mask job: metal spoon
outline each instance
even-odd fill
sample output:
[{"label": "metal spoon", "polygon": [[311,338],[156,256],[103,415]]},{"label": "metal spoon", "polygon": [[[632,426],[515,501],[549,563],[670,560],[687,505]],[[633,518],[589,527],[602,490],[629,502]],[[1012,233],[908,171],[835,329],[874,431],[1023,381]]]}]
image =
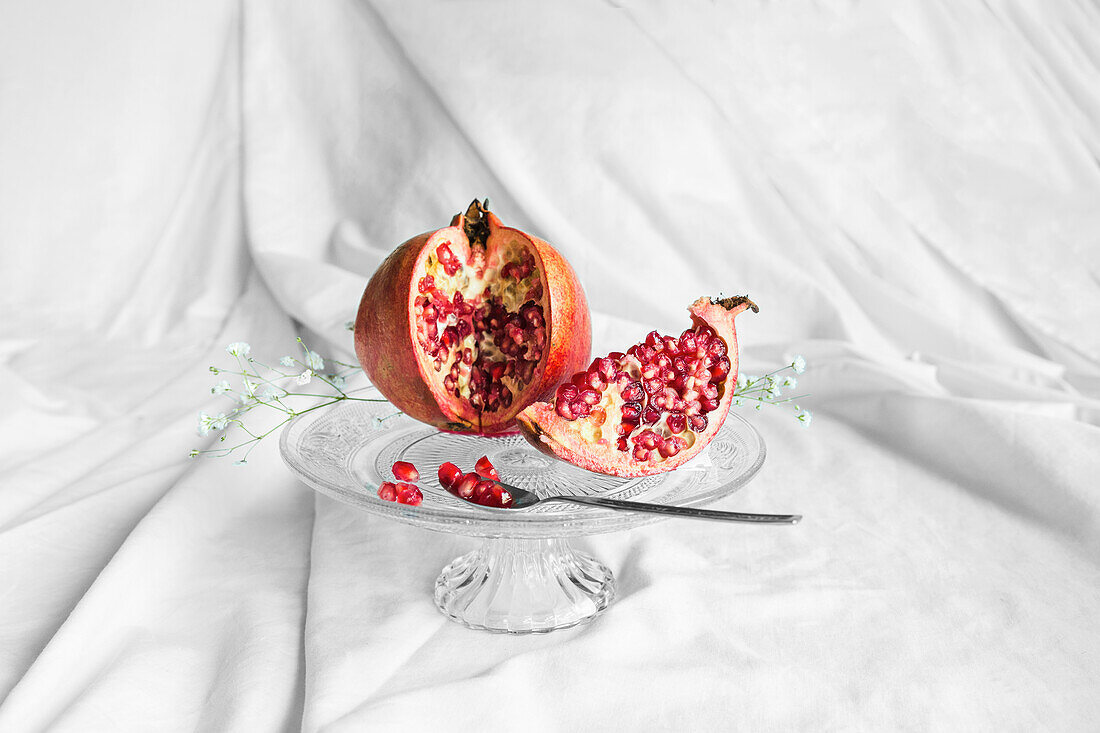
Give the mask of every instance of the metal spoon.
[{"label": "metal spoon", "polygon": [[759,524],[796,524],[802,519],[802,515],[782,515],[745,513],[721,511],[621,500],[609,498],[584,496],[561,496],[539,497],[535,493],[497,481],[497,483],[511,494],[514,503],[507,509],[521,509],[548,502],[565,502],[614,509],[679,517]]}]

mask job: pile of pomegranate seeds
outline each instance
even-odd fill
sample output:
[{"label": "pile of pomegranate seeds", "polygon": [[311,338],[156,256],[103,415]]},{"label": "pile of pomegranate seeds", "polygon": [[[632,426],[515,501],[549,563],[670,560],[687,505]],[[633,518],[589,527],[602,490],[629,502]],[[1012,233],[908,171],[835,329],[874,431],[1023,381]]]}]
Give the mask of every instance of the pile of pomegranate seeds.
[{"label": "pile of pomegranate seeds", "polygon": [[499,475],[486,455],[476,462],[474,472],[464,474],[458,466],[449,462],[442,464],[439,469],[438,476],[441,485],[451,493],[470,502],[490,507],[507,508],[513,504],[512,495],[495,481],[499,481]]},{"label": "pile of pomegranate seeds", "polygon": [[378,491],[378,497],[386,501],[391,501],[414,506],[419,505],[423,499],[423,495],[419,488],[411,483],[419,479],[419,472],[412,463],[402,461],[398,461],[393,464],[392,471],[398,483],[387,481],[381,484]]},{"label": "pile of pomegranate seeds", "polygon": [[462,263],[445,243],[439,245],[417,287],[419,293],[414,306],[419,344],[433,360],[433,369],[439,373],[447,372],[442,385],[457,398],[466,399],[479,412],[493,412],[509,408],[515,397],[532,378],[546,346],[546,322],[542,304],[543,288],[533,254],[524,248],[512,253],[499,269],[500,278],[488,277],[483,253],[471,251],[471,263]]},{"label": "pile of pomegranate seeds", "polygon": [[555,399],[555,410],[563,419],[572,420],[587,417],[597,428],[606,421],[608,409],[616,405],[621,417],[615,426],[617,450],[630,453],[638,461],[674,456],[695,440],[690,434],[703,432],[708,424],[707,413],[718,408],[723,384],[732,367],[725,342],[706,324],[685,331],[677,338],[651,331],[644,341],[630,348],[627,353],[615,352],[593,361],[588,370],[574,375],[571,381],[558,386]]}]

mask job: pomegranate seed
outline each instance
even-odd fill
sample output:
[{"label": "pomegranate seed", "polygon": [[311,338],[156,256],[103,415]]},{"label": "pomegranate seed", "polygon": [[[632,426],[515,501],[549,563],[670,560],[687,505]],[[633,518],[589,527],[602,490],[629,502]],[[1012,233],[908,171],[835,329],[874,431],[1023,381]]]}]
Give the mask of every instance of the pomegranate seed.
[{"label": "pomegranate seed", "polygon": [[705,399],[710,399],[717,400],[719,395],[718,385],[710,383],[706,383],[700,390],[701,397]]},{"label": "pomegranate seed", "polygon": [[659,447],[659,451],[662,456],[666,458],[674,456],[682,450],[686,445],[686,441],[678,436],[671,436]]},{"label": "pomegranate seed", "polygon": [[475,485],[473,496],[473,501],[480,504],[487,504],[487,500],[491,497],[492,490],[496,485],[492,480],[481,480]]},{"label": "pomegranate seed", "polygon": [[544,325],[542,309],[533,302],[524,306],[521,310],[521,315],[526,322],[533,328],[538,328]]},{"label": "pomegranate seed", "polygon": [[599,403],[601,399],[601,393],[594,389],[586,389],[579,394],[579,399],[590,406],[593,406]]},{"label": "pomegranate seed", "polygon": [[434,286],[434,278],[430,275],[426,275],[421,278],[418,284],[418,292],[423,293],[430,291]]},{"label": "pomegranate seed", "polygon": [[637,428],[638,424],[636,421],[622,421],[617,428],[617,433],[621,436],[625,436],[630,434]]},{"label": "pomegranate seed", "polygon": [[397,497],[397,486],[392,482],[382,482],[379,488],[378,493],[378,497],[386,501],[396,501]]},{"label": "pomegranate seed", "polygon": [[711,380],[713,381],[718,380],[719,381],[723,379],[729,374],[731,367],[731,363],[727,356],[721,356],[715,364],[710,369]]},{"label": "pomegranate seed", "polygon": [[592,424],[597,427],[602,426],[606,420],[606,413],[602,408],[596,407],[590,411],[589,419]]},{"label": "pomegranate seed", "polygon": [[666,423],[670,431],[674,433],[679,433],[684,431],[686,427],[686,418],[683,412],[675,411],[670,413],[669,413],[666,419]]},{"label": "pomegranate seed", "polygon": [[461,498],[469,500],[473,496],[475,488],[479,481],[479,477],[474,473],[469,473],[464,475],[455,484],[452,492]]},{"label": "pomegranate seed", "polygon": [[407,483],[399,483],[398,486],[396,499],[400,503],[413,506],[419,505],[423,499],[423,495],[419,488],[414,485]]},{"label": "pomegranate seed", "polygon": [[558,415],[568,420],[575,420],[577,416],[572,409],[571,403],[563,400],[558,402],[555,409]]},{"label": "pomegranate seed", "polygon": [[607,356],[615,362],[620,362],[624,359],[626,355],[622,352],[612,352]]},{"label": "pomegranate seed", "polygon": [[657,377],[654,377],[650,379],[646,379],[643,384],[643,389],[647,395],[648,394],[652,396],[662,391],[665,386],[665,382],[661,379]]},{"label": "pomegranate seed", "polygon": [[501,278],[514,278],[514,266],[511,262],[507,263],[501,268],[500,273]]},{"label": "pomegranate seed", "polygon": [[634,438],[635,445],[640,445],[647,449],[651,450],[657,448],[662,441],[662,438],[657,434],[651,430],[644,431]]},{"label": "pomegranate seed", "polygon": [[662,334],[655,330],[648,333],[644,344],[656,350],[660,350],[663,346]]},{"label": "pomegranate seed", "polygon": [[638,461],[647,461],[650,456],[650,451],[639,445],[635,445],[634,449],[632,454],[634,459]]},{"label": "pomegranate seed", "polygon": [[500,480],[500,478],[495,468],[488,458],[487,456],[482,456],[475,464],[475,472],[480,476],[486,479]]},{"label": "pomegranate seed", "polygon": [[461,469],[453,463],[449,462],[445,462],[440,467],[438,471],[438,476],[440,485],[449,490],[453,487],[456,481],[463,476]]},{"label": "pomegranate seed", "polygon": [[680,338],[680,342],[681,354],[690,354],[695,352],[697,348],[696,337],[695,332],[689,329],[683,332]]},{"label": "pomegranate seed", "polygon": [[724,341],[720,338],[716,338],[708,343],[707,350],[708,354],[716,357],[725,355],[727,352],[727,347]]},{"label": "pomegranate seed", "polygon": [[695,432],[702,432],[707,428],[708,420],[705,415],[694,415],[689,418],[690,428]]},{"label": "pomegranate seed", "polygon": [[591,410],[591,407],[588,403],[581,399],[579,399],[570,404],[573,413],[579,417],[587,417]]},{"label": "pomegranate seed", "polygon": [[659,353],[653,361],[653,364],[657,366],[660,371],[667,369],[672,367],[673,361],[671,356],[665,353]]},{"label": "pomegranate seed", "polygon": [[396,461],[392,467],[392,472],[397,479],[408,482],[414,482],[418,480],[420,476],[419,472],[412,463],[403,461]]},{"label": "pomegranate seed", "polygon": [[449,243],[443,243],[436,248],[436,253],[440,262],[445,263],[453,261],[455,257],[449,247]]},{"label": "pomegranate seed", "polygon": [[606,357],[593,361],[593,366],[595,366],[598,372],[603,379],[608,382],[612,381],[615,375],[616,369],[615,361],[607,357]]},{"label": "pomegranate seed", "polygon": [[713,411],[718,408],[720,401],[717,399],[702,398],[699,403],[701,410],[705,412]]},{"label": "pomegranate seed", "polygon": [[590,371],[585,374],[584,382],[586,387],[595,390],[603,390],[607,385],[606,381],[603,378],[598,371]]},{"label": "pomegranate seed", "polygon": [[640,418],[642,407],[640,403],[636,402],[625,402],[621,408],[622,419],[625,421],[636,421]]},{"label": "pomegranate seed", "polygon": [[494,484],[490,490],[486,491],[480,503],[486,506],[501,508],[508,508],[514,503],[511,494],[507,490],[500,486]]},{"label": "pomegranate seed", "polygon": [[505,368],[505,364],[502,362],[495,362],[490,369],[490,375],[493,381],[498,381],[504,376]]},{"label": "pomegranate seed", "polygon": [[556,393],[556,398],[559,402],[564,401],[570,402],[576,399],[579,394],[579,389],[573,383],[566,383],[559,386]]},{"label": "pomegranate seed", "polygon": [[620,437],[617,442],[616,446],[619,451],[625,452],[628,450],[628,446],[626,437]]},{"label": "pomegranate seed", "polygon": [[459,339],[457,328],[454,326],[447,326],[441,335],[441,342],[446,348],[450,349],[458,343]]},{"label": "pomegranate seed", "polygon": [[642,413],[642,422],[649,425],[656,424],[660,419],[661,415],[661,411],[652,407],[646,407]]},{"label": "pomegranate seed", "polygon": [[679,342],[676,338],[669,336],[663,336],[663,347],[665,352],[671,356],[674,356],[680,353],[680,346]]},{"label": "pomegranate seed", "polygon": [[641,382],[633,381],[626,385],[626,387],[622,388],[621,393],[623,400],[630,402],[639,401],[643,399],[644,393]]}]

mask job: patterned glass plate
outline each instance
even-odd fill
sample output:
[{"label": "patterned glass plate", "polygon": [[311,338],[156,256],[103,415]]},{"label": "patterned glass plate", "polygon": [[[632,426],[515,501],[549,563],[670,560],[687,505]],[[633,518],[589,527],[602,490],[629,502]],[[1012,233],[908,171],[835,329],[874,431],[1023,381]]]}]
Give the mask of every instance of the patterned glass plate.
[{"label": "patterned glass plate", "polygon": [[[373,418],[392,415],[395,409],[388,403],[345,402],[295,418],[283,431],[280,444],[284,461],[301,480],[317,491],[379,515],[429,529],[484,537],[539,538],[566,537],[615,531],[661,520],[660,516],[553,502],[523,510],[489,510],[466,502],[445,491],[437,481],[438,466],[449,460],[468,472],[480,456],[487,455],[504,481],[544,496],[569,494],[601,496],[683,506],[702,506],[721,499],[748,483],[762,466],[766,453],[764,441],[757,431],[741,417],[730,412],[721,430],[703,453],[675,471],[639,479],[625,479],[596,474],[543,455],[518,435],[488,438],[442,432],[402,415],[387,418],[379,428]],[[391,467],[396,460],[410,461],[422,474],[417,484],[425,496],[421,505],[413,507],[380,500],[376,493],[381,481],[392,480]]]}]

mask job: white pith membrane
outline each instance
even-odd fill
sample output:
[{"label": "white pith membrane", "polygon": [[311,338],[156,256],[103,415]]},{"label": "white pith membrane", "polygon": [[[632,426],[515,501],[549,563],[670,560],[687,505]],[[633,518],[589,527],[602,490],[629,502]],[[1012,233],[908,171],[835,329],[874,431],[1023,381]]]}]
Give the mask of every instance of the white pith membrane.
[{"label": "white pith membrane", "polygon": [[517,399],[532,381],[547,351],[545,284],[534,249],[520,237],[499,230],[488,237],[485,246],[469,246],[460,229],[452,228],[435,234],[425,247],[426,254],[413,276],[415,293],[413,302],[415,339],[420,348],[416,358],[457,416],[479,426],[485,415],[493,414],[493,422],[510,417],[524,404]]},{"label": "white pith membrane", "polygon": [[563,419],[562,430],[585,444],[613,447],[637,462],[659,465],[692,446],[709,424],[708,413],[719,408],[732,366],[728,354],[728,345],[710,326],[696,319],[697,323],[678,338],[651,332],[645,341],[632,347],[626,354],[615,352],[593,362],[587,371],[575,374],[571,381],[558,387],[554,402],[555,413]]}]

